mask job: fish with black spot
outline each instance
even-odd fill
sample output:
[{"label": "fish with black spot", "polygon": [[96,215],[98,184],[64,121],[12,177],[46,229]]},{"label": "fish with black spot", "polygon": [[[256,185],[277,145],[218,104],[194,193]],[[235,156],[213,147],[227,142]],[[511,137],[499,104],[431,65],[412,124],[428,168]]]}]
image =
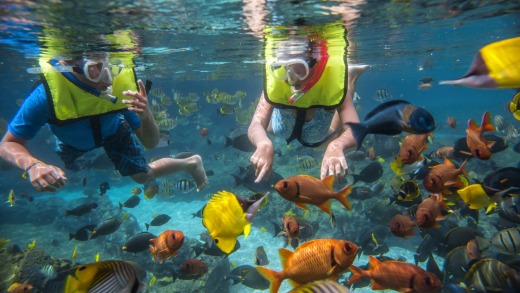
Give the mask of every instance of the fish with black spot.
[{"label": "fish with black spot", "polygon": [[161,226],[167,223],[171,218],[171,217],[165,214],[161,214],[154,216],[151,222],[149,223],[145,223],[146,229],[147,230],[148,230],[150,226]]},{"label": "fish with black spot", "polygon": [[122,222],[119,220],[115,218],[108,218],[97,225],[93,231],[92,230],[93,235],[100,236],[108,235],[117,231],[120,226]]},{"label": "fish with black spot", "polygon": [[69,241],[73,239],[80,241],[87,241],[96,237],[98,235],[93,235],[92,232],[95,229],[97,225],[95,224],[90,224],[80,228],[74,233],[69,233]]},{"label": "fish with black spot", "polygon": [[350,127],[357,144],[357,149],[359,150],[367,134],[372,134],[397,135],[404,131],[409,133],[420,134],[425,134],[431,132],[435,129],[435,124],[434,117],[426,109],[414,105],[405,100],[392,100],[381,104],[371,111],[362,122],[358,123],[350,122],[347,123]]},{"label": "fish with black spot", "polygon": [[100,194],[101,196],[106,194],[106,191],[110,189],[109,183],[108,182],[104,182],[102,183],[101,183],[99,188],[100,190]]},{"label": "fish with black spot", "polygon": [[71,215],[76,216],[78,217],[89,213],[94,209],[98,207],[98,204],[94,202],[90,202],[92,203],[86,203],[76,207],[74,209],[68,210],[65,211],[65,216],[69,216]]},{"label": "fish with black spot", "polygon": [[131,197],[127,199],[124,203],[119,203],[119,208],[121,209],[124,207],[129,208],[133,208],[137,206],[140,202],[140,197],[136,195],[132,195]]},{"label": "fish with black spot", "polygon": [[128,239],[122,248],[123,251],[135,253],[140,252],[147,250],[149,250],[150,243],[150,239],[158,238],[157,237],[157,236],[151,233],[147,232],[141,232],[134,235]]}]

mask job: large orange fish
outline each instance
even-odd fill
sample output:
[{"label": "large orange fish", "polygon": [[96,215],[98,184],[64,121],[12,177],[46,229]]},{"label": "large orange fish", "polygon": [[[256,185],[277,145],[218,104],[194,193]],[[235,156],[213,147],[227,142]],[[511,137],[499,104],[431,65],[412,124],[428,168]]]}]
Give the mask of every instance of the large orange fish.
[{"label": "large orange fish", "polygon": [[398,157],[402,164],[411,164],[417,161],[422,160],[421,155],[422,152],[427,149],[426,143],[428,138],[433,134],[429,133],[427,134],[409,134],[403,139],[401,147],[399,153],[399,157]]},{"label": "large orange fish", "polygon": [[483,160],[489,160],[492,154],[491,148],[495,142],[488,142],[483,136],[484,131],[494,131],[495,127],[491,123],[491,118],[489,112],[485,112],[482,118],[481,124],[480,128],[471,118],[468,122],[468,128],[466,131],[467,135],[466,139],[467,145],[471,152],[472,153],[467,155],[472,155],[477,158]]},{"label": "large orange fish", "polygon": [[305,243],[298,247],[295,252],[282,248],[279,249],[280,256],[283,269],[280,273],[263,267],[257,267],[257,270],[260,274],[271,282],[270,291],[272,293],[278,292],[281,282],[286,279],[290,279],[291,283],[294,287],[317,280],[330,279],[337,280],[338,275],[345,271],[353,262],[359,249],[357,245],[352,242],[346,240],[328,239],[317,239]]},{"label": "large orange fish", "polygon": [[448,188],[453,187],[462,187],[464,183],[460,180],[459,175],[463,174],[467,175],[464,169],[466,161],[457,169],[453,163],[450,160],[446,159],[444,164],[435,165],[428,173],[425,177],[423,181],[423,185],[425,189],[433,193],[450,193]]},{"label": "large orange fish", "polygon": [[436,221],[444,220],[446,215],[449,213],[447,206],[443,201],[442,196],[431,195],[430,197],[422,201],[419,205],[417,209],[415,220],[417,227],[422,228],[439,228],[440,226]]},{"label": "large orange fish", "polygon": [[329,214],[331,213],[330,208],[330,199],[336,199],[346,208],[350,210],[351,206],[347,198],[351,191],[352,185],[350,185],[337,192],[333,192],[334,182],[334,176],[332,175],[320,180],[314,177],[307,175],[299,175],[283,179],[276,183],[275,188],[284,199],[294,202],[299,208],[307,209],[306,204],[312,204],[317,206],[324,211]]},{"label": "large orange fish", "polygon": [[407,240],[407,236],[413,236],[415,235],[414,231],[415,223],[410,217],[409,215],[397,214],[390,220],[389,228],[394,236],[401,237]]},{"label": "large orange fish", "polygon": [[149,240],[155,245],[150,245],[150,252],[154,255],[154,260],[156,263],[159,255],[160,258],[160,263],[163,263],[165,259],[169,259],[173,256],[176,256],[178,251],[182,245],[184,240],[184,236],[183,232],[176,230],[167,230],[158,235],[160,236]]},{"label": "large orange fish", "polygon": [[348,284],[352,284],[364,278],[372,278],[371,284],[372,290],[384,290],[389,289],[401,292],[415,292],[419,293],[437,292],[441,290],[442,284],[440,280],[432,273],[425,271],[419,267],[411,264],[397,261],[387,261],[381,262],[372,256],[369,256],[369,270],[364,270],[352,265],[349,268],[353,274],[349,279]]}]

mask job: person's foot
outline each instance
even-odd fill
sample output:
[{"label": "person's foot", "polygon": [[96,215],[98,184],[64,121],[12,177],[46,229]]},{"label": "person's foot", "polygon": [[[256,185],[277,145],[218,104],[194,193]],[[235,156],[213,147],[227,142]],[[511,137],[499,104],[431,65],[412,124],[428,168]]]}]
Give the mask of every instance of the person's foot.
[{"label": "person's foot", "polygon": [[348,71],[349,75],[354,75],[358,76],[360,75],[369,68],[370,68],[370,65],[356,64],[348,64]]},{"label": "person's foot", "polygon": [[187,159],[191,170],[189,172],[195,181],[197,186],[197,191],[198,191],[202,190],[207,183],[207,178],[203,165],[202,158],[198,155],[193,155]]}]

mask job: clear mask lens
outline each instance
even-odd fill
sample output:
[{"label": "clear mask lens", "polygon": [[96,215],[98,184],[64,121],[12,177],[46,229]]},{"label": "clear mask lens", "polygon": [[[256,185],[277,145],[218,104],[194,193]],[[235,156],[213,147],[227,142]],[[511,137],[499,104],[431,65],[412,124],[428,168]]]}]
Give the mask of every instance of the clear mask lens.
[{"label": "clear mask lens", "polygon": [[118,76],[122,71],[124,67],[122,64],[112,64],[108,63],[108,58],[103,60],[88,60],[84,63],[83,67],[83,71],[86,78],[93,82],[100,82],[100,81],[111,84],[113,76]]},{"label": "clear mask lens", "polygon": [[291,59],[289,60],[277,60],[271,64],[271,70],[275,78],[281,81],[285,81],[292,85],[297,82],[303,80],[308,77],[309,73],[309,66],[305,60],[301,59]]}]

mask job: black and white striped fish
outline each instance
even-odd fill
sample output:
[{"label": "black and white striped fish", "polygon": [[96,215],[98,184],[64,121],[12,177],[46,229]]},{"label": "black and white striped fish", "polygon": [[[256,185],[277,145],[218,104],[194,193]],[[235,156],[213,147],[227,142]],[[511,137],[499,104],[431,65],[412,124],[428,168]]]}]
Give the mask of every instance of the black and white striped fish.
[{"label": "black and white striped fish", "polygon": [[175,188],[176,190],[185,193],[187,193],[191,191],[196,187],[193,181],[188,180],[186,179],[182,179],[177,182]]},{"label": "black and white striped fish", "polygon": [[64,292],[84,292],[95,293],[118,292],[142,292],[146,287],[141,283],[139,279],[141,268],[136,264],[120,260],[111,260],[92,263],[80,266],[76,268],[73,274],[68,276],[65,282]]}]

